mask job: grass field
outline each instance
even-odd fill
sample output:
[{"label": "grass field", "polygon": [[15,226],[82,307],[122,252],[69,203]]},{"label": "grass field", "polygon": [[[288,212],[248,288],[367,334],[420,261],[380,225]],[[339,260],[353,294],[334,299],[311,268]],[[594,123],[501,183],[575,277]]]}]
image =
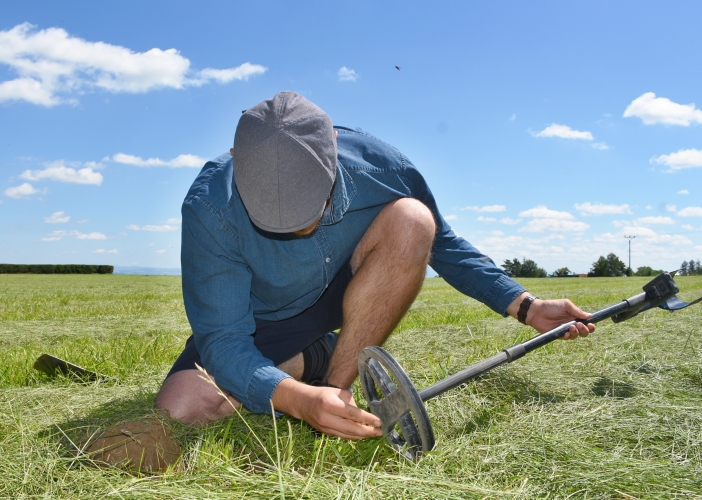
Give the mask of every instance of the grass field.
[{"label": "grass field", "polygon": [[[702,344],[702,309],[699,305],[674,314],[652,310],[622,324],[604,323],[587,339],[555,343],[426,403],[437,437],[436,448],[415,465],[397,457],[382,439],[353,442],[314,435],[304,423],[291,419],[244,413],[205,427],[186,427],[170,421],[185,453],[175,469],[157,477],[97,468],[74,456],[75,449],[90,436],[120,421],[151,416],[154,395],[190,332],[182,305],[179,277],[106,275],[66,276],[0,275],[0,497],[5,498],[425,498],[702,498]],[[504,319],[450,288],[439,278],[428,279],[419,298],[386,346],[420,389],[534,333],[512,319]],[[525,286],[543,298],[569,297],[584,308],[593,311],[639,292],[646,278],[524,279]],[[50,380],[32,369],[33,361],[45,351],[114,377],[113,381],[81,384],[62,378]],[[702,296],[702,277],[678,277],[682,299]],[[355,393],[360,406],[365,403],[358,387]]]}]

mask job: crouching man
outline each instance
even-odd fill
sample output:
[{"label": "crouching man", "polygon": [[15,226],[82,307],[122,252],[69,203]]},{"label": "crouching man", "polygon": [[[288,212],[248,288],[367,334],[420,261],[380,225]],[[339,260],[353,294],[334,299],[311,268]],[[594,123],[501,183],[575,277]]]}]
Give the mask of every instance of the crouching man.
[{"label": "crouching man", "polygon": [[[207,163],[194,182],[182,206],[182,273],[185,307],[193,333],[157,395],[156,406],[185,423],[203,423],[225,417],[241,404],[253,412],[271,413],[271,403],[276,410],[303,420],[325,434],[355,439],[381,435],[379,418],[356,407],[348,389],[357,375],[357,358],[363,347],[383,344],[410,306],[421,288],[427,264],[456,289],[478,300],[500,314],[509,315],[543,332],[569,321],[591,317],[568,300],[537,300],[464,239],[455,235],[438,210],[435,199],[418,169],[399,151],[361,130],[332,126],[331,120],[321,109],[296,93],[283,92],[247,110],[240,118],[231,152]],[[587,336],[596,326],[576,323],[563,338]],[[204,367],[220,389],[203,379],[195,364]]]}]

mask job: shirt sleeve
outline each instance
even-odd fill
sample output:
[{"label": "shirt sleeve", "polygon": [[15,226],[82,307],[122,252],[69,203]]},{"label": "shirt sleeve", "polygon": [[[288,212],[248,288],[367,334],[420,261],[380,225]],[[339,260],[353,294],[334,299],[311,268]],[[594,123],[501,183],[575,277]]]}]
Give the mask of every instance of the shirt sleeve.
[{"label": "shirt sleeve", "polygon": [[496,266],[491,258],[483,254],[462,237],[456,235],[440,213],[435,200],[424,178],[406,158],[405,178],[413,197],[423,202],[433,212],[437,226],[437,231],[433,247],[430,265],[442,278],[459,291],[485,304],[496,312],[505,316],[508,306],[526,289],[506,275],[504,270]]},{"label": "shirt sleeve", "polygon": [[[207,213],[208,209],[192,199],[183,204],[181,260],[183,294],[186,313],[193,331],[194,339],[204,367],[214,378],[217,384],[231,393],[252,412],[271,413],[270,400],[279,382],[290,376],[274,367],[273,362],[263,356],[254,344],[253,334],[256,329],[251,301],[251,272],[241,260],[237,259],[236,240],[230,231],[218,227],[217,238],[208,230],[208,225],[215,228],[221,223],[212,215]],[[219,237],[227,238],[229,244],[223,244]],[[198,217],[197,211],[207,224]]]}]

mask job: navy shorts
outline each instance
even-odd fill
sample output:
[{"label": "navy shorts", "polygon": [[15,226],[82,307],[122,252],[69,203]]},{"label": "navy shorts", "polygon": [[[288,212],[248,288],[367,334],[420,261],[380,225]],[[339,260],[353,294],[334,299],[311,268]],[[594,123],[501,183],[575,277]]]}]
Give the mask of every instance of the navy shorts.
[{"label": "navy shorts", "polygon": [[[269,359],[276,365],[291,358],[305,349],[327,333],[339,329],[342,323],[342,312],[343,298],[347,287],[352,278],[351,265],[348,261],[333,279],[319,299],[311,306],[300,314],[284,320],[274,321],[256,320],[256,331],[254,335],[254,344],[259,350],[263,356]],[[192,334],[186,341],[185,348],[175,362],[168,375],[184,370],[195,369],[195,364],[203,366],[199,353],[196,347]]]}]

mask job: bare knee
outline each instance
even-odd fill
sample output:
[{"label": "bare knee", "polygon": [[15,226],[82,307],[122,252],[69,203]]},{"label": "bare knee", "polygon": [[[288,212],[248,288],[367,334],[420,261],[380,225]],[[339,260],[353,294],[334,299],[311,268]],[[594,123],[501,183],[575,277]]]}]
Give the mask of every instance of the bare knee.
[{"label": "bare knee", "polygon": [[155,407],[169,413],[170,417],[185,423],[205,423],[222,418],[232,413],[239,404],[232,396],[226,393],[224,397],[212,383],[202,379],[202,374],[197,370],[184,370],[175,373],[168,377],[164,382],[156,397]]},{"label": "bare knee", "polygon": [[388,211],[388,220],[389,226],[386,235],[398,249],[400,255],[411,260],[428,258],[434,240],[436,229],[436,224],[432,212],[421,202],[412,198],[404,198],[395,201],[383,209]]}]

